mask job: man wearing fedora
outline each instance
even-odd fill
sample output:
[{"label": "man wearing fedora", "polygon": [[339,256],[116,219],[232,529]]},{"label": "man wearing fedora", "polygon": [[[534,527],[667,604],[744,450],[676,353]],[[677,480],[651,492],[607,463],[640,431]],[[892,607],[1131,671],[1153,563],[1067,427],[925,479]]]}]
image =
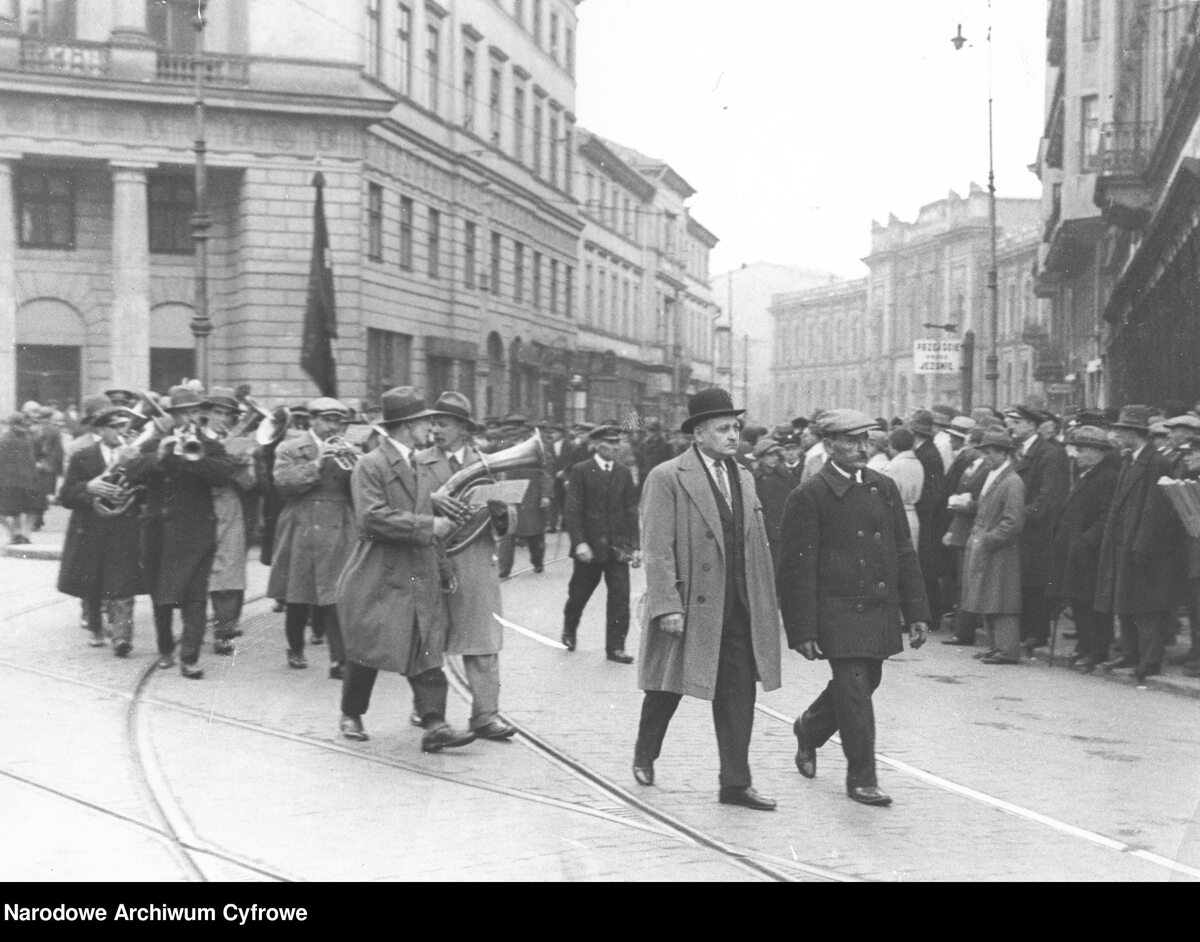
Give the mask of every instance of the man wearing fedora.
[{"label": "man wearing fedora", "polygon": [[878,788],[874,753],[875,725],[871,697],[881,680],[883,660],[902,651],[901,626],[909,626],[912,648],[924,645],[929,614],[905,508],[895,481],[866,467],[868,431],[877,425],[869,416],[854,410],[837,409],[824,412],[818,421],[828,459],[818,474],[789,494],[782,527],[778,580],[780,608],[789,646],[809,660],[821,658],[829,660],[832,678],[822,694],[793,723],[798,745],[795,763],[802,777],[813,778],[816,773],[816,750],[839,730],[848,765],[845,790],[852,800],[868,805],[887,806],[892,800]]},{"label": "man wearing fedora", "polygon": [[1063,447],[1038,435],[1037,430],[1043,419],[1041,412],[1017,404],[1004,413],[1004,421],[1017,445],[1014,455],[1014,470],[1024,483],[1026,504],[1025,527],[1021,537],[1022,598],[1021,627],[1022,644],[1028,652],[1048,643],[1050,630],[1050,607],[1044,591],[1049,581],[1052,562],[1051,551],[1055,526],[1069,492],[1070,482],[1069,462]]},{"label": "man wearing fedora", "polygon": [[1021,533],[1024,527],[1027,502],[1023,482],[1015,470],[1013,455],[1016,445],[1007,431],[998,425],[984,429],[979,445],[986,474],[981,487],[963,558],[961,610],[980,617],[991,643],[981,660],[988,665],[1013,665],[1021,662],[1020,616],[1022,601]]},{"label": "man wearing fedora", "polygon": [[213,499],[213,489],[230,485],[240,467],[227,456],[224,446],[218,440],[200,434],[200,456],[194,461],[181,455],[181,433],[198,431],[204,411],[203,398],[190,386],[171,387],[167,410],[177,427],[172,433],[144,443],[142,455],[125,464],[129,482],[147,487],[147,503],[143,518],[141,563],[153,604],[160,668],[170,668],[174,663],[173,608],[180,607],[183,626],[179,658],[181,674],[190,679],[201,679],[204,671],[197,665],[205,631],[210,574],[217,549],[217,523]]},{"label": "man wearing fedora", "polygon": [[[448,621],[445,652],[460,655],[472,699],[470,729],[478,739],[503,740],[515,734],[515,728],[499,716],[500,673],[499,656],[503,643],[503,630],[496,617],[504,615],[496,559],[496,537],[506,534],[510,521],[508,506],[500,501],[489,502],[490,526],[452,558],[456,585],[446,598]],[[472,419],[470,401],[459,392],[443,392],[433,407],[438,414],[433,417],[435,445],[417,453],[417,463],[429,473],[436,489],[441,487],[458,471],[479,461],[481,456],[472,443],[472,434],[479,428]],[[433,497],[434,509],[450,519],[459,519],[469,512],[468,505],[453,497]]]},{"label": "man wearing fedora", "polygon": [[606,655],[608,660],[629,665],[634,659],[624,651],[630,616],[630,566],[640,567],[641,559],[638,526],[638,491],[629,469],[617,460],[621,444],[621,431],[616,425],[604,425],[593,430],[589,436],[597,449],[594,456],[578,463],[571,469],[568,479],[564,526],[568,534],[574,563],[564,613],[562,641],[569,651],[575,650],[577,629],[587,603],[602,577],[607,589],[606,629]]},{"label": "man wearing fedora", "polygon": [[280,443],[275,449],[273,468],[274,489],[283,501],[274,529],[268,597],[284,602],[288,668],[305,669],[305,628],[311,617],[314,635],[328,639],[331,679],[344,678],[345,654],[337,607],[337,582],[357,538],[351,494],[351,470],[341,467],[327,441],[342,434],[351,413],[347,405],[332,397],[319,397],[306,403],[310,416],[310,429]]},{"label": "man wearing fedora", "polygon": [[1166,461],[1149,442],[1149,408],[1142,405],[1126,405],[1110,428],[1109,435],[1124,456],[1103,530],[1096,581],[1095,610],[1115,616],[1120,626],[1121,655],[1103,665],[1108,669],[1135,670],[1139,682],[1161,671],[1165,634],[1172,621],[1172,609],[1182,603],[1186,573],[1185,530],[1157,481],[1170,473]]},{"label": "man wearing fedora", "polygon": [[[1187,541],[1188,551],[1187,590],[1187,607],[1190,630],[1190,644],[1188,650],[1180,654],[1168,656],[1168,662],[1175,665],[1184,665],[1185,674],[1189,676],[1200,676],[1200,539],[1188,537]],[[1200,479],[1200,452],[1195,445],[1200,438],[1200,418],[1190,413],[1184,413],[1166,421],[1172,448],[1164,455],[1172,465],[1175,476],[1187,480]]]},{"label": "man wearing fedora", "polygon": [[1087,673],[1107,660],[1113,636],[1112,614],[1096,612],[1094,605],[1101,539],[1120,470],[1120,462],[1106,433],[1094,426],[1078,426],[1069,432],[1066,448],[1078,471],[1054,535],[1052,573],[1046,594],[1059,606],[1069,605],[1077,636],[1076,651],[1072,664]]},{"label": "man wearing fedora", "polygon": [[[535,573],[542,573],[545,551],[545,536],[552,497],[552,476],[550,468],[508,471],[505,478],[512,480],[528,479],[529,483],[517,512],[516,523],[498,543],[499,577],[505,580],[511,573],[517,539],[524,539],[528,548],[532,568]],[[536,432],[525,415],[514,413],[506,416],[501,424],[502,438],[497,450],[506,449],[530,438]]]},{"label": "man wearing fedora", "polygon": [[643,492],[641,529],[647,573],[640,648],[639,687],[645,692],[633,762],[633,776],[640,785],[653,785],[657,760],[669,723],[683,695],[711,700],[720,762],[720,803],[773,811],[775,803],[752,788],[748,754],[753,723],[756,680],[767,692],[780,686],[779,618],[769,544],[751,474],[736,463],[742,409],[735,409],[727,391],[713,386],[691,396],[682,430],[693,442],[682,454],[651,469]]},{"label": "man wearing fedora", "polygon": [[359,536],[338,582],[338,609],[347,659],[341,702],[340,734],[358,742],[368,738],[362,723],[379,670],[397,672],[408,679],[423,730],[421,751],[430,752],[468,745],[476,736],[453,729],[445,720],[448,685],[443,669],[447,622],[445,595],[454,582],[440,543],[456,529],[449,517],[436,516],[431,494],[438,486],[427,468],[416,460],[418,450],[426,447],[437,410],[428,408],[418,389],[399,386],[382,395],[383,414],[378,423],[389,434],[382,444],[357,462],[352,477],[353,500]]}]

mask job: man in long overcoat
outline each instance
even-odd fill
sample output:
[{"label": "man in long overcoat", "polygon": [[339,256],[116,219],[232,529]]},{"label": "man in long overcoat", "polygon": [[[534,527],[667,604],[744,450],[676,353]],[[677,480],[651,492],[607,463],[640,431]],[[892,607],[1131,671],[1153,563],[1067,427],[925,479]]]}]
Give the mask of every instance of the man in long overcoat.
[{"label": "man in long overcoat", "polygon": [[920,498],[914,503],[919,525],[916,544],[918,559],[924,580],[927,601],[934,627],[938,627],[946,609],[939,594],[943,560],[941,539],[945,531],[938,532],[936,521],[946,497],[944,478],[946,467],[934,441],[935,431],[932,413],[923,409],[913,411],[906,426],[914,437],[913,453],[925,471]]},{"label": "man in long overcoat", "polygon": [[1020,664],[1021,655],[1019,618],[1022,604],[1021,565],[1021,541],[1027,504],[1023,482],[1016,472],[1012,457],[1016,444],[1005,429],[995,426],[985,429],[979,444],[986,471],[963,559],[963,587],[961,608],[965,611],[982,617],[991,645],[981,662],[992,665]]},{"label": "man in long overcoat", "polygon": [[134,597],[146,591],[139,560],[141,520],[141,503],[135,499],[121,515],[102,515],[95,510],[97,499],[104,498],[116,503],[128,495],[116,484],[102,479],[106,472],[120,463],[122,446],[120,431],[129,414],[113,406],[94,414],[89,421],[100,440],[72,455],[60,493],[60,503],[72,511],[64,544],[58,579],[58,591],[82,599],[93,646],[105,644],[103,618],[106,611],[111,628],[114,655],[125,658],[132,649]]},{"label": "man in long overcoat", "polygon": [[670,720],[683,694],[711,701],[720,759],[720,802],[771,811],[776,804],[752,788],[748,754],[753,723],[756,680],[767,692],[780,686],[779,622],[769,545],[751,474],[734,462],[739,440],[739,414],[726,391],[714,386],[692,395],[682,431],[692,436],[693,445],[677,457],[652,468],[643,490],[641,531],[647,572],[639,667],[639,687],[645,692],[634,759],[634,778],[643,786],[654,783],[654,767]]},{"label": "man in long overcoat", "polygon": [[606,655],[608,660],[624,664],[633,663],[633,657],[624,651],[630,616],[630,566],[641,566],[641,553],[638,526],[638,489],[628,468],[617,460],[621,444],[620,429],[613,424],[594,429],[590,436],[596,447],[596,455],[574,465],[568,476],[564,526],[570,540],[573,570],[564,611],[562,642],[571,651],[575,650],[577,629],[585,607],[602,577],[606,584]]},{"label": "man in long overcoat", "polygon": [[1014,460],[1014,469],[1025,485],[1026,512],[1024,530],[1021,537],[1022,594],[1021,633],[1022,645],[1029,651],[1048,643],[1050,627],[1050,606],[1044,590],[1050,579],[1054,528],[1069,493],[1070,481],[1069,461],[1062,446],[1039,435],[1037,430],[1044,417],[1040,412],[1018,405],[1005,412],[1005,423],[1017,444]]},{"label": "man in long overcoat", "polygon": [[205,631],[209,579],[218,541],[212,489],[230,485],[239,468],[227,455],[221,442],[201,436],[196,460],[184,456],[181,433],[196,430],[203,411],[201,395],[187,386],[171,387],[167,410],[180,428],[165,436],[145,443],[142,454],[125,465],[128,481],[147,487],[147,502],[143,517],[141,563],[153,604],[160,668],[174,665],[173,609],[179,607],[183,624],[179,662],[182,675],[192,680],[204,677],[198,661]]},{"label": "man in long overcoat", "polygon": [[1185,535],[1181,522],[1157,482],[1169,473],[1165,460],[1149,442],[1149,409],[1143,405],[1123,406],[1117,422],[1111,425],[1110,433],[1124,454],[1102,538],[1096,585],[1095,609],[1120,619],[1121,656],[1105,664],[1105,668],[1135,670],[1139,681],[1160,672],[1164,653],[1163,638],[1172,617],[1171,610],[1183,602],[1187,558]]},{"label": "man in long overcoat", "polygon": [[1047,593],[1058,605],[1069,604],[1077,634],[1076,653],[1072,663],[1087,672],[1107,660],[1113,636],[1113,618],[1111,613],[1096,612],[1094,605],[1101,540],[1120,469],[1120,462],[1106,433],[1093,426],[1078,426],[1068,434],[1067,448],[1079,470],[1055,532],[1053,550],[1053,568]]},{"label": "man in long overcoat", "polygon": [[[501,502],[489,505],[490,522],[477,537],[452,557],[455,587],[447,596],[448,625],[445,652],[461,655],[465,675],[472,697],[470,728],[477,738],[496,740],[508,739],[516,729],[499,716],[500,673],[498,657],[503,645],[503,630],[497,619],[503,612],[496,557],[496,537],[505,534],[511,521],[508,507]],[[472,419],[469,399],[456,391],[443,392],[433,407],[439,414],[433,418],[435,446],[417,453],[417,463],[428,471],[437,490],[457,472],[478,462],[481,456],[472,443],[472,433],[477,427]],[[454,498],[433,497],[435,509],[452,518],[465,512],[468,506]]]},{"label": "man in long overcoat", "polygon": [[778,563],[779,538],[785,504],[788,496],[795,485],[793,477],[782,468],[783,448],[773,439],[764,436],[755,447],[755,454],[759,461],[759,467],[754,473],[756,492],[763,509],[763,515],[772,556],[773,565]]},{"label": "man in long overcoat", "polygon": [[796,762],[801,775],[811,779],[816,773],[816,750],[839,730],[848,765],[846,784],[848,797],[861,803],[882,806],[892,802],[878,787],[874,753],[875,725],[871,696],[881,680],[883,660],[902,651],[901,625],[909,625],[912,648],[925,643],[929,613],[904,504],[893,480],[866,467],[868,431],[877,423],[861,412],[837,409],[824,412],[818,420],[828,458],[818,474],[790,493],[785,510],[778,575],[779,601],[789,646],[808,659],[828,658],[833,679],[793,725],[798,743]]},{"label": "man in long overcoat", "polygon": [[309,401],[310,429],[282,442],[274,449],[273,488],[284,502],[273,528],[273,561],[266,595],[285,603],[285,633],[288,647],[287,662],[290,668],[304,669],[305,628],[311,616],[314,634],[328,639],[331,679],[344,679],[345,654],[337,608],[337,582],[353,548],[357,534],[350,487],[351,470],[340,466],[326,442],[342,433],[351,410],[341,402],[328,396]]},{"label": "man in long overcoat", "polygon": [[379,669],[399,673],[408,679],[424,732],[421,747],[426,753],[467,745],[475,735],[454,730],[445,720],[448,684],[442,667],[447,619],[444,592],[452,581],[440,544],[456,527],[449,517],[435,516],[431,495],[437,484],[427,468],[416,461],[416,450],[427,445],[435,410],[426,408],[424,397],[413,387],[397,387],[384,394],[381,425],[389,434],[382,444],[357,462],[351,481],[359,537],[338,583],[338,606],[347,659],[342,692],[340,730],[345,739],[366,740],[362,722]]},{"label": "man in long overcoat", "polygon": [[[535,573],[543,572],[545,548],[545,535],[549,520],[549,511],[552,499],[553,476],[548,468],[507,471],[506,478],[510,480],[528,480],[529,484],[517,512],[516,523],[498,543],[499,576],[502,580],[510,575],[514,557],[516,541],[523,538],[528,548],[532,568]],[[518,414],[507,415],[502,424],[503,437],[498,450],[504,450],[530,438],[535,432],[526,416]]]}]

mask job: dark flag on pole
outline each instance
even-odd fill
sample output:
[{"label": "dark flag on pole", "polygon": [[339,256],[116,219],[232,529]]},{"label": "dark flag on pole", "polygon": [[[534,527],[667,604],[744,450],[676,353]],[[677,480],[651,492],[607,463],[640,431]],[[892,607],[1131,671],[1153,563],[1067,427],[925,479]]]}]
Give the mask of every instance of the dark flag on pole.
[{"label": "dark flag on pole", "polygon": [[316,383],[323,396],[336,397],[336,365],[334,360],[331,339],[337,337],[337,328],[332,265],[323,200],[324,177],[319,172],[314,175],[312,183],[315,189],[314,228],[300,364]]}]

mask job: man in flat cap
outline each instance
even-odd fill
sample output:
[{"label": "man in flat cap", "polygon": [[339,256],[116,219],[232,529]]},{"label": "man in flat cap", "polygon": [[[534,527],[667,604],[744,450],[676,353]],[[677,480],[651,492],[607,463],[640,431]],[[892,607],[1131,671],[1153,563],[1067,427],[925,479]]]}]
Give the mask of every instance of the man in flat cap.
[{"label": "man in flat cap", "polygon": [[691,396],[681,431],[692,436],[692,445],[677,457],[652,469],[645,484],[642,505],[642,535],[647,570],[638,684],[645,691],[633,764],[634,779],[644,786],[654,784],[654,762],[658,758],[669,723],[683,695],[711,700],[720,761],[720,802],[760,810],[773,810],[776,803],[753,789],[748,759],[757,680],[767,692],[780,686],[780,656],[777,603],[769,544],[751,474],[736,463],[742,409],[735,409],[727,391],[713,386]]},{"label": "man in flat cap", "polygon": [[641,555],[638,525],[638,491],[629,469],[617,460],[621,445],[621,431],[616,425],[605,425],[592,430],[590,437],[597,448],[594,456],[576,464],[568,474],[564,527],[569,535],[574,567],[564,611],[562,642],[570,652],[575,649],[577,628],[586,604],[603,576],[607,588],[606,635],[606,655],[608,660],[629,665],[634,659],[624,650],[630,615],[630,566],[641,567]]},{"label": "man in flat cap", "polygon": [[839,730],[848,765],[846,785],[848,797],[860,803],[881,806],[892,802],[878,787],[874,753],[875,727],[871,696],[881,680],[883,660],[902,651],[901,626],[907,624],[914,649],[925,642],[929,614],[923,583],[901,495],[892,479],[867,468],[867,436],[875,420],[851,409],[825,412],[819,421],[828,460],[818,474],[790,493],[782,525],[778,583],[780,605],[789,646],[807,659],[828,658],[833,677],[825,690],[793,724],[798,743],[797,768],[806,779],[816,776],[816,750]]},{"label": "man in flat cap", "polygon": [[1015,442],[1014,469],[1025,485],[1026,514],[1020,545],[1022,585],[1021,635],[1023,647],[1029,652],[1048,643],[1050,628],[1050,607],[1044,591],[1050,577],[1054,528],[1069,493],[1070,483],[1069,461],[1062,446],[1039,436],[1037,430],[1042,421],[1042,414],[1021,404],[1005,411],[1004,420]]}]

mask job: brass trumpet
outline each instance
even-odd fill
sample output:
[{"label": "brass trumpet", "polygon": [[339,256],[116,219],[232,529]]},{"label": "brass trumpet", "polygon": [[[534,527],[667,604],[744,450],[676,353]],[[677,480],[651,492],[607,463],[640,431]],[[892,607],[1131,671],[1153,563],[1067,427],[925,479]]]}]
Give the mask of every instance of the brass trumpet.
[{"label": "brass trumpet", "polygon": [[340,469],[348,471],[353,470],[362,454],[357,447],[342,436],[338,435],[324,440],[324,447],[323,456],[331,457],[335,463]]}]

